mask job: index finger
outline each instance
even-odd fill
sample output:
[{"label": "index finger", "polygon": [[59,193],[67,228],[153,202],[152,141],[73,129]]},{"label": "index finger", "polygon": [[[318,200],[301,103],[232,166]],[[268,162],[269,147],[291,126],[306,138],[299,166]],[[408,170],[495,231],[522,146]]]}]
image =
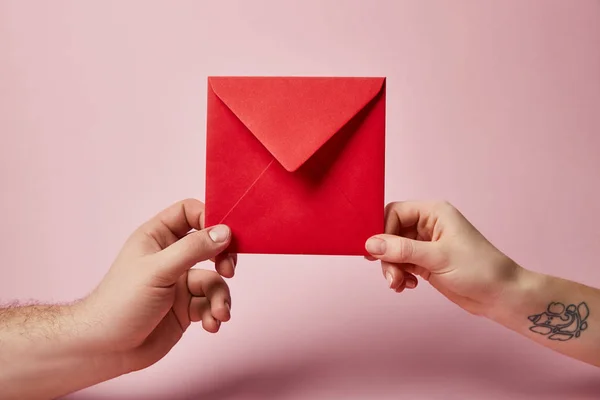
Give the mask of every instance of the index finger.
[{"label": "index finger", "polygon": [[192,230],[201,230],[203,224],[204,204],[198,200],[194,199],[186,199],[170,206],[162,211],[146,222],[136,231],[136,235],[144,235],[153,239],[160,249],[164,249],[183,237]]},{"label": "index finger", "polygon": [[201,224],[205,207],[203,203],[199,200],[190,198],[176,203],[162,211],[149,221],[147,223],[147,227],[154,230],[167,229],[179,238],[183,238],[191,229],[202,230]]},{"label": "index finger", "polygon": [[431,209],[431,204],[425,202],[405,201],[403,202],[394,202],[387,205],[385,211],[385,233],[395,234],[403,228],[407,228],[416,225],[421,218],[422,214],[429,213]]}]

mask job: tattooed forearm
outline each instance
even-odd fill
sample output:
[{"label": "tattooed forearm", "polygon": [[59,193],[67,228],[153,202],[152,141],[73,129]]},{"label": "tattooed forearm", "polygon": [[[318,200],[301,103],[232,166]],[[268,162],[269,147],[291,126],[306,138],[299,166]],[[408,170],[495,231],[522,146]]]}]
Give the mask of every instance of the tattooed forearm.
[{"label": "tattooed forearm", "polygon": [[535,314],[528,317],[533,324],[529,329],[533,332],[546,336],[549,340],[566,341],[580,337],[582,331],[588,328],[587,320],[589,316],[589,309],[586,303],[582,302],[577,305],[571,304],[566,307],[563,303],[557,302],[553,302],[548,305],[547,310],[539,314]]}]

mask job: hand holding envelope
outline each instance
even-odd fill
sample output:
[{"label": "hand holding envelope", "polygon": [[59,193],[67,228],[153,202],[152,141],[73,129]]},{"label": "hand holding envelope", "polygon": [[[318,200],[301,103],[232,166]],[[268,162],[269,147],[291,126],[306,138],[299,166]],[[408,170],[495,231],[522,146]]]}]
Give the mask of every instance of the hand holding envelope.
[{"label": "hand holding envelope", "polygon": [[385,141],[385,78],[256,77],[208,77],[206,195],[206,225],[226,224],[232,229],[233,239],[229,251],[239,253],[348,255],[365,255],[364,243],[370,236],[383,232]]}]

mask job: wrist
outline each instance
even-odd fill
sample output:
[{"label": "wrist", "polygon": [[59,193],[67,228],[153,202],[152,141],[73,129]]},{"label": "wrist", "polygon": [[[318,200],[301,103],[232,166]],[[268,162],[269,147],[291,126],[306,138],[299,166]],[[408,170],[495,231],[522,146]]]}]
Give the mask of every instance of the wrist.
[{"label": "wrist", "polygon": [[56,306],[57,319],[54,325],[56,328],[46,337],[46,341],[42,340],[37,341],[38,354],[49,360],[55,360],[59,363],[64,363],[66,369],[68,365],[79,366],[77,373],[90,380],[99,382],[119,376],[127,372],[123,369],[122,357],[118,352],[110,350],[99,344],[95,337],[94,326],[90,317],[91,313],[86,300],[80,300],[71,304]]},{"label": "wrist", "polygon": [[[499,295],[487,311],[485,316],[490,319],[503,325],[511,327],[515,324],[515,316],[526,315],[538,309],[537,304],[537,295],[544,284],[546,277],[545,275],[528,270],[511,261],[514,265],[514,273],[504,284]],[[527,318],[517,318],[518,321],[526,324]]]},{"label": "wrist", "polygon": [[72,325],[72,331],[77,333],[70,338],[72,342],[69,347],[69,351],[74,354],[89,358],[97,367],[103,375],[110,375],[107,379],[113,378],[131,372],[124,367],[123,354],[108,343],[107,340],[99,335],[99,322],[92,316],[97,315],[87,298],[69,306],[69,318]]}]

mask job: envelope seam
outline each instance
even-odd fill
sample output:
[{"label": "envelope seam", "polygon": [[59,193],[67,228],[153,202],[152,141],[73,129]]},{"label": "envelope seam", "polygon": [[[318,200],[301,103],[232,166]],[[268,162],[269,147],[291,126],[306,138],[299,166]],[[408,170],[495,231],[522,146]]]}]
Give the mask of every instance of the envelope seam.
[{"label": "envelope seam", "polygon": [[275,158],[274,157],[271,161],[257,177],[253,182],[247,189],[240,197],[237,201],[225,215],[220,221],[219,224],[223,223],[225,220],[234,210],[242,200],[258,182],[260,179],[266,172],[274,162]]},{"label": "envelope seam", "polygon": [[351,202],[347,194],[340,188],[336,186],[336,188],[342,195],[349,205],[354,209],[356,213],[364,223],[366,220],[364,216],[358,207],[356,207],[352,201]]}]

